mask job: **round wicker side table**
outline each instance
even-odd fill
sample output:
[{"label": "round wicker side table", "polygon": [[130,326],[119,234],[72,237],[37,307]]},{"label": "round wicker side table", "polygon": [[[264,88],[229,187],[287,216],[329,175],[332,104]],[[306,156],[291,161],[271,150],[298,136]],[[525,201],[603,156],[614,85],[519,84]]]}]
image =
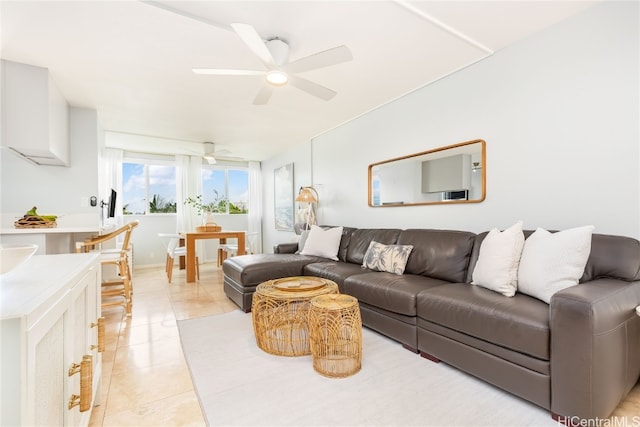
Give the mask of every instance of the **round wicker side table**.
[{"label": "round wicker side table", "polygon": [[333,281],[317,277],[300,276],[272,280],[259,284],[253,296],[252,307],[252,316],[254,332],[258,347],[267,353],[284,356],[299,356],[311,354],[307,319],[311,299],[324,294],[335,294],[339,293],[337,284]]},{"label": "round wicker side table", "polygon": [[341,294],[318,296],[311,301],[311,306],[309,310],[309,327],[314,370],[324,376],[335,378],[342,378],[355,374],[361,369],[362,351],[362,324],[358,301],[355,297]]}]

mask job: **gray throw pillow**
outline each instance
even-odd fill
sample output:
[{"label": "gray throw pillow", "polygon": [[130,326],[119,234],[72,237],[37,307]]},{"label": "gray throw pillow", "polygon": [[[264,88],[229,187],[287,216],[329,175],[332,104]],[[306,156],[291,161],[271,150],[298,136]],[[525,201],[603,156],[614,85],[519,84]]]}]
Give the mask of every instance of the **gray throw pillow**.
[{"label": "gray throw pillow", "polygon": [[298,250],[294,253],[299,254],[303,249],[310,232],[310,230],[303,230],[301,234],[298,243]]}]

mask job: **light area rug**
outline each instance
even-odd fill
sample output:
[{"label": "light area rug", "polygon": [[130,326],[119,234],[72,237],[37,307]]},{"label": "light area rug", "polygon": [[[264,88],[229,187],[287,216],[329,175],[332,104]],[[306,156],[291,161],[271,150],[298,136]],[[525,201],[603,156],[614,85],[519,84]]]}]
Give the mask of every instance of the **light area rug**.
[{"label": "light area rug", "polygon": [[405,349],[398,343],[364,327],[362,370],[351,377],[336,379],[324,377],[314,371],[311,356],[293,357],[273,356],[257,348],[253,332],[251,316],[238,310],[231,313],[177,321],[184,352],[206,421],[213,426],[423,426],[557,426],[547,411],[442,363],[433,363]]}]

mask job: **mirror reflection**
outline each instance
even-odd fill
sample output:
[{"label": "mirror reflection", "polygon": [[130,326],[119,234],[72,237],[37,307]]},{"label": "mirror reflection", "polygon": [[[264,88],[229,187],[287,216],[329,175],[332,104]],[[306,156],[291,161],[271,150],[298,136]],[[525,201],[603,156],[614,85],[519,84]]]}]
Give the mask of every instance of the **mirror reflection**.
[{"label": "mirror reflection", "polygon": [[486,173],[485,168],[485,140],[474,140],[383,161],[369,165],[368,172],[368,204],[373,207],[419,205],[453,203],[476,203],[485,200]]}]

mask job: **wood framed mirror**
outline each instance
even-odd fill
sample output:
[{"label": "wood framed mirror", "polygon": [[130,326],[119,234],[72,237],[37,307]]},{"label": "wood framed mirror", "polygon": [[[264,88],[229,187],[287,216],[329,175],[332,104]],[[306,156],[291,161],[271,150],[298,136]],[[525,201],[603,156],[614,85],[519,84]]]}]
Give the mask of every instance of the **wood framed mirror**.
[{"label": "wood framed mirror", "polygon": [[441,204],[478,203],[484,201],[486,194],[486,144],[484,140],[477,139],[375,163],[368,165],[368,204],[372,207],[390,207]]}]

